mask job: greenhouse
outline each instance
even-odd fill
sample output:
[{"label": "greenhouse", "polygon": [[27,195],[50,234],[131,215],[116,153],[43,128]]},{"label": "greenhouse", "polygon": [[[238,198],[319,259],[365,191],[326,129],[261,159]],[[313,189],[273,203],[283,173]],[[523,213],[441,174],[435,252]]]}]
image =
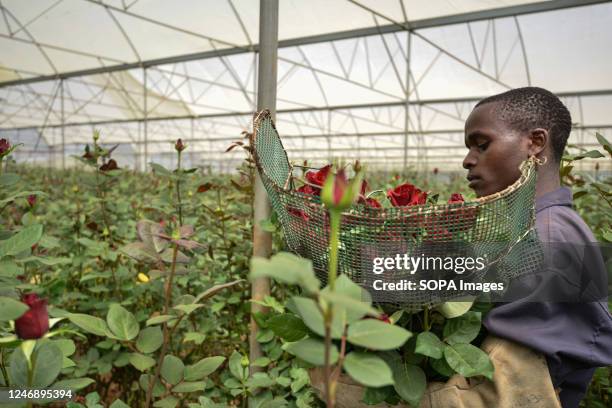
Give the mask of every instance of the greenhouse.
[{"label": "greenhouse", "polygon": [[99,407],[434,407],[604,407],[612,405],[612,317],[609,311],[612,238],[612,2],[600,0],[215,0],[0,0],[0,406]]}]

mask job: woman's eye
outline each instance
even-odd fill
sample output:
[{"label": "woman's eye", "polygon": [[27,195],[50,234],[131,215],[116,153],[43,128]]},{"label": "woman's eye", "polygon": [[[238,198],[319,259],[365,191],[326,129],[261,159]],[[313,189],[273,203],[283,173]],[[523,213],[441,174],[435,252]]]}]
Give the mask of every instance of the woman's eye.
[{"label": "woman's eye", "polygon": [[486,149],[489,145],[490,142],[484,142],[486,143],[482,143],[477,145],[478,149],[482,151],[486,150]]}]

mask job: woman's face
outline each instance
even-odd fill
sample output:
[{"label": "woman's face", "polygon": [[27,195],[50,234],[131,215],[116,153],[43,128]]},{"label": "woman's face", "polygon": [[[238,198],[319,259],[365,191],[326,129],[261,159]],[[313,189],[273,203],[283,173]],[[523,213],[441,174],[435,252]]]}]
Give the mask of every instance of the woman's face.
[{"label": "woman's face", "polygon": [[529,155],[529,147],[530,139],[519,132],[511,129],[500,119],[494,111],[496,101],[479,106],[472,111],[465,124],[465,144],[469,150],[463,161],[463,167],[468,170],[467,178],[469,182],[469,187],[473,189],[478,197],[489,195],[502,190],[516,181],[520,176],[519,166]]}]

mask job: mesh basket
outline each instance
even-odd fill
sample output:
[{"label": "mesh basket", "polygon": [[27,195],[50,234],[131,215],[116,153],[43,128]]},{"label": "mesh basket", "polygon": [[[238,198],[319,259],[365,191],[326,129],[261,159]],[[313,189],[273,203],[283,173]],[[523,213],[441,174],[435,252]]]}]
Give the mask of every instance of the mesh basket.
[{"label": "mesh basket", "polygon": [[[418,281],[422,279],[450,279],[447,269],[434,267],[426,272],[386,271],[381,275],[372,274],[374,258],[386,258],[404,254],[430,260],[465,257],[486,259],[485,267],[479,270],[471,270],[461,275],[452,270],[451,275],[470,282],[479,282],[486,279],[508,282],[537,268],[543,257],[535,229],[535,212],[534,205],[536,180],[535,161],[527,160],[521,167],[522,175],[514,184],[500,192],[465,203],[426,205],[386,208],[373,208],[358,204],[342,214],[338,270],[371,292],[373,279],[380,278],[390,281]],[[328,247],[330,231],[328,214],[318,197],[294,191],[293,170],[269,112],[265,110],[256,114],[251,142],[255,163],[283,230],[289,250],[312,261],[316,273],[322,281],[326,281],[329,252]],[[473,290],[420,290],[416,291],[385,291],[384,296],[373,300],[403,306],[410,305],[415,306],[432,305],[457,298],[481,293]]]}]

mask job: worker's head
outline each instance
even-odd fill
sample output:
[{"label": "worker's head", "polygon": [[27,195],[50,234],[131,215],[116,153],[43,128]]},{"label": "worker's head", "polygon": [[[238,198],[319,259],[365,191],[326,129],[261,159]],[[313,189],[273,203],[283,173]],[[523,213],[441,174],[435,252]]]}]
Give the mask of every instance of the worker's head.
[{"label": "worker's head", "polygon": [[571,119],[569,111],[555,95],[545,89],[534,87],[526,87],[512,90],[483,99],[474,107],[465,124],[465,144],[469,150],[463,162],[463,167],[468,170],[468,178],[471,187],[479,197],[491,194],[502,190],[517,180],[520,176],[519,165],[530,156],[535,156],[545,162],[545,166],[556,173],[571,129]]}]

